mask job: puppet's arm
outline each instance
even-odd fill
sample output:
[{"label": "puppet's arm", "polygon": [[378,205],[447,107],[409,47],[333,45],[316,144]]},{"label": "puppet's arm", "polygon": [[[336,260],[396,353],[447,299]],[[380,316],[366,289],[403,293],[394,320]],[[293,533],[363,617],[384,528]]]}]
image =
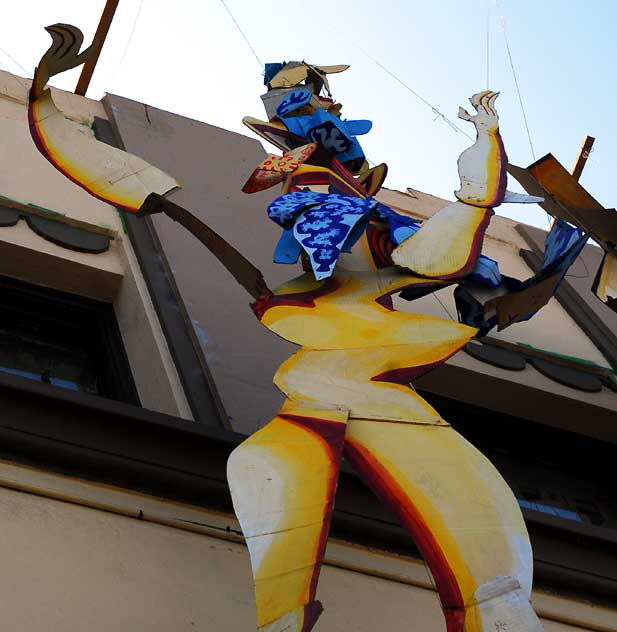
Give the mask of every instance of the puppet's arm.
[{"label": "puppet's arm", "polygon": [[93,196],[124,211],[135,213],[150,193],[164,194],[179,187],[178,182],[172,177],[138,157],[94,139],[81,124],[67,118],[54,103],[51,90],[45,86],[50,77],[84,63],[96,50],[96,43],[80,53],[83,35],[78,28],[65,24],[57,24],[46,28],[53,40],[51,46],[41,59],[36,69],[29,95],[28,110],[29,125],[32,138],[39,151],[57,170]]},{"label": "puppet's arm", "polygon": [[233,276],[241,286],[245,288],[254,299],[258,300],[272,294],[265,282],[262,273],[245,257],[217,233],[187,210],[167,199],[155,193],[151,193],[139,210],[138,217],[162,212],[175,221],[179,223],[196,237],[201,243],[205,245]]},{"label": "puppet's arm", "polygon": [[66,118],[54,103],[50,89],[45,87],[50,77],[84,63],[96,49],[96,42],[83,52],[78,52],[84,39],[81,31],[72,25],[57,24],[46,28],[52,38],[52,45],[42,58],[36,70],[29,96],[28,113],[32,138],[42,155],[64,175],[93,196],[121,210],[142,216],[162,212],[180,223],[207,247],[251,295],[256,300],[271,295],[259,270],[220,236],[188,211],[161,196],[179,187],[175,179],[138,157],[94,139],[83,132],[82,126]]},{"label": "puppet's arm", "polygon": [[393,261],[398,265],[426,277],[448,280],[465,277],[473,270],[480,254],[484,235],[493,214],[492,208],[504,201],[506,190],[506,174],[507,158],[499,131],[498,116],[493,104],[499,93],[487,91],[474,95],[470,100],[477,113],[472,116],[464,108],[459,108],[459,117],[474,124],[477,134],[474,145],[465,150],[458,159],[458,168],[461,186],[455,193],[458,200],[434,214],[417,233],[397,247],[392,254]]}]

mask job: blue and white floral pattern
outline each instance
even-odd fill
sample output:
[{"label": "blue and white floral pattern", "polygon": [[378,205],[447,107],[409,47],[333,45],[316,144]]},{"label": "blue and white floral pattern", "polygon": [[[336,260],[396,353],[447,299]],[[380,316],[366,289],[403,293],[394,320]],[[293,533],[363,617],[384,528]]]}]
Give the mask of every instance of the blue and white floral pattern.
[{"label": "blue and white floral pattern", "polygon": [[299,213],[303,210],[313,205],[318,204],[325,200],[329,194],[323,194],[307,191],[298,191],[281,196],[277,198],[269,205],[267,210],[269,218],[286,230],[292,228]]},{"label": "blue and white floral pattern", "polygon": [[337,194],[324,194],[307,191],[301,191],[288,194],[277,198],[268,208],[268,216],[283,228],[284,232],[275,251],[274,262],[285,263],[295,263],[299,251],[291,240],[292,234],[298,244],[308,255],[317,280],[330,277],[341,251],[349,251],[351,247],[360,237],[370,217],[374,212],[389,223],[393,234],[405,228],[407,237],[417,230],[418,221],[401,215],[369,196],[365,199]]}]

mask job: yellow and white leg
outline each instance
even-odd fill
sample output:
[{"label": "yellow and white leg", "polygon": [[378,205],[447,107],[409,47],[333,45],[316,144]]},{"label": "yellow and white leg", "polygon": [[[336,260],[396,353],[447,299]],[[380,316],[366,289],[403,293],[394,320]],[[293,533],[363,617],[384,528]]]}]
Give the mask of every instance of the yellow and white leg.
[{"label": "yellow and white leg", "polygon": [[235,510],[248,546],[254,579],[258,625],[261,632],[309,632],[323,609],[315,599],[317,582],[328,535],[343,445],[347,414],[342,411],[297,409],[288,401],[282,412],[269,423],[235,449],[228,461],[227,475]]},{"label": "yellow and white leg", "polygon": [[446,619],[448,632],[539,632],[542,628],[530,604],[532,573],[532,553],[526,528],[517,502],[508,486],[488,460],[449,426],[348,419],[345,449],[345,456],[367,483],[396,513],[419,547],[432,573]]}]

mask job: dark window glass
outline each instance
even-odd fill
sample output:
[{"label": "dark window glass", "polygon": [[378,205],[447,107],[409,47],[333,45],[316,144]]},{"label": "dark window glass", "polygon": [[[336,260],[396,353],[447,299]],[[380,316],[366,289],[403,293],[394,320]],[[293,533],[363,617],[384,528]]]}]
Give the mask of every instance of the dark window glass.
[{"label": "dark window glass", "polygon": [[[451,424],[459,432],[490,459],[511,487],[522,509],[548,515],[565,523],[578,523],[579,528],[588,525],[617,531],[617,514],[615,502],[617,495],[613,465],[617,456],[617,446],[594,439],[455,401],[428,393],[422,393]],[[553,414],[548,408],[546,415]]]},{"label": "dark window glass", "polygon": [[74,391],[93,394],[138,405],[138,399],[112,306],[108,304],[42,288],[0,277],[0,371],[43,382]]}]

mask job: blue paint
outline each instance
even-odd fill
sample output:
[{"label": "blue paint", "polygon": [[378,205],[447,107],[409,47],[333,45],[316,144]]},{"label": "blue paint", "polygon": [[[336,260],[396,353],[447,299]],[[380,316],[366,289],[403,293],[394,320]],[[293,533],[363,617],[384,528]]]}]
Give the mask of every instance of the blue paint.
[{"label": "blue paint", "polygon": [[313,94],[310,89],[299,89],[288,93],[278,106],[276,112],[277,116],[282,118],[301,107],[309,103]]},{"label": "blue paint", "polygon": [[502,280],[497,261],[483,255],[480,255],[477,262],[476,266],[472,271],[467,278],[472,281],[480,282],[492,288],[497,288],[501,284]]},{"label": "blue paint", "polygon": [[309,191],[300,191],[281,196],[273,201],[268,208],[269,218],[285,229],[275,249],[274,258],[275,263],[296,263],[301,248],[307,253],[317,280],[331,276],[341,252],[350,252],[353,246],[362,235],[371,217],[375,215],[388,223],[393,238],[402,240],[415,232],[419,226],[420,221],[399,214],[371,197],[362,198],[336,194],[317,193]]},{"label": "blue paint", "polygon": [[283,67],[285,63],[266,63],[264,73],[264,85],[268,85],[273,78],[278,74]]}]

